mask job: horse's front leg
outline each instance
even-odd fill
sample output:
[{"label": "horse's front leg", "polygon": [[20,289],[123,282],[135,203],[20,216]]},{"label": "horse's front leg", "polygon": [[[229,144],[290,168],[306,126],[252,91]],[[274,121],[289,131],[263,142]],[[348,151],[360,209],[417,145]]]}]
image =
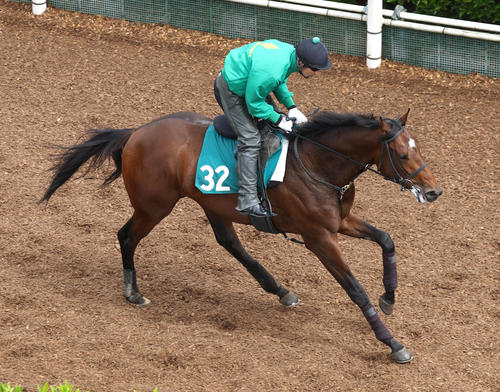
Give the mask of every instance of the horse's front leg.
[{"label": "horse's front leg", "polygon": [[340,251],[336,234],[332,234],[325,230],[323,231],[314,233],[310,232],[306,235],[303,235],[307,248],[314,252],[328,270],[345,290],[353,302],[357,304],[370,325],[375,334],[376,338],[391,348],[393,359],[398,363],[405,363],[410,362],[413,358],[412,354],[401,344],[395,340],[390,332],[381,320],[377,312],[371,303],[367,294],[362,286],[356,279],[346,264]]},{"label": "horse's front leg", "polygon": [[280,303],[288,307],[297,305],[299,302],[297,295],[276,282],[274,278],[269,272],[247,253],[240,242],[232,224],[207,211],[205,211],[214,232],[217,242],[222,246],[246,268],[249,273],[253,276],[265,291],[277,295],[280,299]]},{"label": "horse's front leg", "polygon": [[379,305],[381,310],[388,315],[392,314],[395,302],[395,291],[397,287],[397,271],[395,250],[394,243],[390,236],[385,232],[371,225],[354,214],[351,213],[342,220],[339,230],[340,233],[353,237],[367,239],[377,243],[382,248],[383,266],[383,282],[385,289],[385,293],[379,297]]}]

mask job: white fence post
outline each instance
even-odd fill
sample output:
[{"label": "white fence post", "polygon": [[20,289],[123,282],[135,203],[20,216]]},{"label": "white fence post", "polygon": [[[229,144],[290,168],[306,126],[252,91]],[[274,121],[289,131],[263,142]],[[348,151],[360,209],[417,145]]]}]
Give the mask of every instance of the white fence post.
[{"label": "white fence post", "polygon": [[368,68],[376,68],[381,64],[382,48],[382,0],[368,0],[367,34],[367,64]]},{"label": "white fence post", "polygon": [[32,13],[35,15],[40,15],[45,11],[47,6],[46,4],[46,0],[32,0]]}]

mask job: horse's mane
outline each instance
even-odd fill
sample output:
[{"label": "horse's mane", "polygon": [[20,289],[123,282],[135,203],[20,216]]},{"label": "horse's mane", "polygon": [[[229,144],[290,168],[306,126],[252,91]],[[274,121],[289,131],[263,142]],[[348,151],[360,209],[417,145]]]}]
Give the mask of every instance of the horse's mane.
[{"label": "horse's mane", "polygon": [[379,121],[372,115],[365,115],[353,113],[339,113],[323,111],[314,116],[310,121],[299,127],[298,132],[303,135],[315,133],[321,133],[327,131],[338,130],[345,127],[358,127],[374,129],[379,127]]}]

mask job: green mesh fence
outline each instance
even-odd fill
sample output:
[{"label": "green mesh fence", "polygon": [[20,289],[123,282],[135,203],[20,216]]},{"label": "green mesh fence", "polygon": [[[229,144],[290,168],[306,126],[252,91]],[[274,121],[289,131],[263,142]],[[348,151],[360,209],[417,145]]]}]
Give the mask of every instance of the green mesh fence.
[{"label": "green mesh fence", "polygon": [[495,77],[500,77],[500,43],[491,41],[411,30],[407,29],[383,26],[383,42],[382,57],[399,62],[428,68],[432,68],[454,73],[466,73],[475,72]]},{"label": "green mesh fence", "polygon": [[[294,44],[304,38],[319,35],[325,44],[331,52],[364,57],[366,53],[366,23],[363,22],[230,2],[222,0],[48,0],[47,5],[68,10],[100,15],[145,23],[168,24],[176,27],[203,31],[235,38],[244,38],[258,40],[275,38]],[[383,26],[383,58],[403,63],[455,73],[467,74],[475,72],[494,77],[500,77],[500,43],[392,27]],[[30,0],[11,0],[30,3]]]}]

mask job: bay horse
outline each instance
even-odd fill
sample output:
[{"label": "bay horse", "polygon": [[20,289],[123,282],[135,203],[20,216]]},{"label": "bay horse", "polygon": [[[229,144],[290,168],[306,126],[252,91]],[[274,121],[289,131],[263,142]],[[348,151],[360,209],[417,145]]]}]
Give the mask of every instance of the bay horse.
[{"label": "bay horse", "polygon": [[[395,339],[383,323],[362,286],[352,274],[339,248],[338,234],[375,241],[382,249],[384,293],[379,297],[379,306],[384,313],[392,314],[397,284],[396,258],[394,242],[388,234],[366,222],[351,212],[355,196],[354,179],[366,171],[371,171],[413,192],[419,202],[433,202],[443,193],[431,171],[422,158],[418,143],[405,127],[409,112],[396,119],[323,111],[317,114],[290,136],[286,173],[283,182],[268,191],[268,196],[277,215],[271,219],[280,232],[299,234],[307,248],[314,253],[362,312],[374,332],[376,338],[391,348],[391,356],[398,364],[412,361],[413,355]],[[203,115],[191,112],[181,112],[168,115],[137,128],[90,130],[87,141],[68,148],[59,156],[51,182],[40,202],[48,201],[55,191],[88,161],[88,170],[99,168],[108,157],[114,160],[116,168],[103,183],[109,184],[121,175],[134,210],[133,215],[117,233],[120,245],[123,265],[125,298],[132,304],[143,307],[151,302],[139,291],[134,264],[134,253],[139,242],[169,213],[180,198],[189,197],[200,205],[208,218],[218,243],[240,262],[267,292],[277,295],[284,306],[292,306],[300,302],[296,295],[278,283],[271,274],[245,251],[233,227],[233,223],[250,224],[249,218],[235,210],[237,194],[212,195],[203,193],[195,187],[196,168],[205,133],[211,120]]]}]

